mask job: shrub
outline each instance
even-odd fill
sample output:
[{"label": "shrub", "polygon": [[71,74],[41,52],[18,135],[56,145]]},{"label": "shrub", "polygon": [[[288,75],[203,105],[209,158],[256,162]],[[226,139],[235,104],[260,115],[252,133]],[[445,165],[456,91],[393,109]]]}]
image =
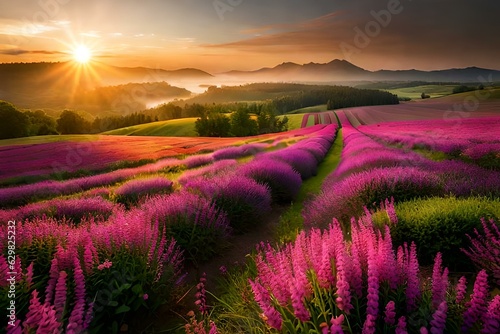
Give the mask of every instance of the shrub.
[{"label": "shrub", "polygon": [[311,153],[306,150],[297,149],[293,146],[288,148],[277,151],[271,152],[265,155],[268,157],[276,159],[283,161],[288,164],[302,176],[300,177],[304,180],[316,175],[318,162],[315,156]]},{"label": "shrub", "polygon": [[500,199],[493,200],[479,197],[463,198],[448,197],[444,198],[433,197],[426,199],[420,199],[399,203],[395,205],[398,223],[391,226],[391,233],[396,243],[401,244],[405,242],[415,241],[419,246],[419,259],[425,264],[431,263],[434,255],[439,251],[443,253],[443,262],[449,266],[458,267],[452,269],[463,270],[470,269],[470,263],[465,255],[460,252],[460,248],[468,248],[471,244],[466,235],[472,235],[474,229],[480,227],[481,218],[493,219],[500,219]]},{"label": "shrub", "polygon": [[136,203],[141,198],[148,195],[158,194],[162,194],[168,193],[172,191],[173,182],[163,177],[151,177],[153,178],[138,179],[134,179],[126,182],[117,188],[116,188],[114,192],[116,196],[116,200],[121,203],[128,205]]},{"label": "shrub", "polygon": [[271,194],[269,188],[245,176],[232,175],[220,176],[208,179],[204,178],[195,179],[186,183],[185,187],[193,191],[197,191],[206,197],[213,200],[217,206],[226,212],[229,218],[232,227],[238,232],[244,231],[256,221],[271,210]]},{"label": "shrub", "polygon": [[360,216],[363,212],[363,207],[373,208],[387,198],[394,197],[396,202],[404,201],[424,195],[430,196],[444,193],[438,177],[429,172],[420,170],[414,167],[392,167],[390,168],[377,168],[353,174],[337,182],[332,182],[317,196],[305,204],[303,211],[304,222],[307,227],[326,227],[329,221],[334,217],[338,218],[347,229],[351,216]]},{"label": "shrub", "polygon": [[190,156],[182,160],[182,163],[189,169],[199,167],[205,165],[211,164],[214,160],[212,154],[205,154],[203,155],[196,155]]},{"label": "shrub", "polygon": [[258,157],[254,160],[244,165],[239,169],[239,173],[251,178],[257,182],[267,185],[271,192],[273,201],[280,203],[288,203],[293,200],[294,200],[300,189],[302,182],[300,174],[294,170],[291,166],[284,162],[278,161],[274,159],[264,156],[262,157]]},{"label": "shrub", "polygon": [[194,262],[203,261],[207,260],[218,254],[222,250],[231,231],[228,218],[226,213],[216,207],[212,201],[204,197],[185,191],[181,191],[168,195],[156,196],[148,199],[140,206],[139,210],[145,214],[147,220],[153,224],[157,221],[159,221],[161,229],[165,231],[168,236],[172,236],[180,247],[184,250],[186,258]]},{"label": "shrub", "polygon": [[57,199],[29,204],[17,209],[5,210],[0,210],[0,219],[7,220],[15,219],[19,221],[27,220],[32,220],[38,217],[44,216],[53,218],[61,222],[73,224],[80,224],[81,221],[91,218],[101,221],[108,219],[115,211],[124,209],[123,207],[98,196],[96,197],[61,199]]},{"label": "shrub", "polygon": [[223,160],[217,161],[207,166],[198,169],[192,170],[185,172],[179,177],[178,182],[183,185],[192,180],[198,178],[209,178],[221,175],[229,174],[235,171],[239,163],[236,160],[228,159]]}]

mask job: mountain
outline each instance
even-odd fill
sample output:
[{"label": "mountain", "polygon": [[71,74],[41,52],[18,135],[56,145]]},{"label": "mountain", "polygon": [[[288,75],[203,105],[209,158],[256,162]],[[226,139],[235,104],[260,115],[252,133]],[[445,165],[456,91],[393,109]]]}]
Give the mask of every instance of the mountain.
[{"label": "mountain", "polygon": [[221,74],[228,77],[237,77],[241,79],[256,81],[282,81],[305,82],[342,82],[365,81],[417,81],[440,82],[478,82],[488,80],[496,81],[500,80],[500,71],[475,67],[471,67],[459,69],[449,69],[432,71],[408,70],[389,70],[369,71],[355,65],[345,60],[340,60],[336,59],[326,63],[308,63],[302,65],[290,62],[286,62],[271,68],[263,68],[253,71],[232,71]]}]

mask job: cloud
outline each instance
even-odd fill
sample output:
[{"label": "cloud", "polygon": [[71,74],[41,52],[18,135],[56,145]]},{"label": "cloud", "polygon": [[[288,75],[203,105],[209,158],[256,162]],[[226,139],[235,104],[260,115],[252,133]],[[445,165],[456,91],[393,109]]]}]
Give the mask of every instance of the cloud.
[{"label": "cloud", "polygon": [[15,56],[27,54],[36,54],[51,55],[55,55],[66,54],[66,53],[58,51],[42,50],[33,50],[13,49],[9,49],[5,50],[0,50],[0,54],[5,55],[10,55]]}]

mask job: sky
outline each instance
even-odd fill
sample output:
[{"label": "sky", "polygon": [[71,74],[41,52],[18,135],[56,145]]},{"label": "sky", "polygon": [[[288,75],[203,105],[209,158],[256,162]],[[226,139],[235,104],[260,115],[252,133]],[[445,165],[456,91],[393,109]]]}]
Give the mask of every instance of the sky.
[{"label": "sky", "polygon": [[79,45],[85,45],[92,51],[92,60],[121,66],[172,69],[192,67],[215,73],[231,70],[253,70],[265,67],[272,67],[284,62],[307,63],[311,62],[324,63],[336,59],[344,59],[367,70],[394,69],[410,69],[431,70],[474,66],[500,70],[500,42],[498,38],[500,5],[499,0],[74,0],[0,0],[0,62],[68,61],[73,59],[72,50]]}]

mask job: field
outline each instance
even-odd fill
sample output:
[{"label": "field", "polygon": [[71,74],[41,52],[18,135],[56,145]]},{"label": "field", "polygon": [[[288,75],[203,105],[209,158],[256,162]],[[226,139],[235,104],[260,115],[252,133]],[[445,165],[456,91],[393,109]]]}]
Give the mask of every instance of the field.
[{"label": "field", "polygon": [[497,333],[500,325],[500,141],[500,105],[494,91],[474,105],[471,93],[399,105],[351,108],[335,111],[342,124],[320,124],[299,128],[303,114],[290,114],[290,131],[246,138],[212,138],[190,137],[192,120],[167,121],[117,130],[106,135],[45,137],[0,141],[0,251],[0,308],[9,309],[8,292],[16,291],[15,321],[31,332],[148,333],[395,333]]},{"label": "field", "polygon": [[102,133],[102,134],[109,135],[146,136],[160,136],[183,137],[192,137],[196,136],[195,125],[196,118],[184,118],[180,119],[170,120],[144,124],[123,128]]},{"label": "field", "polygon": [[432,98],[440,97],[452,94],[453,89],[457,85],[423,85],[419,86],[411,87],[392,89],[386,89],[390,92],[397,95],[401,98],[409,98],[413,100],[417,100],[421,99],[421,94],[424,93]]}]

